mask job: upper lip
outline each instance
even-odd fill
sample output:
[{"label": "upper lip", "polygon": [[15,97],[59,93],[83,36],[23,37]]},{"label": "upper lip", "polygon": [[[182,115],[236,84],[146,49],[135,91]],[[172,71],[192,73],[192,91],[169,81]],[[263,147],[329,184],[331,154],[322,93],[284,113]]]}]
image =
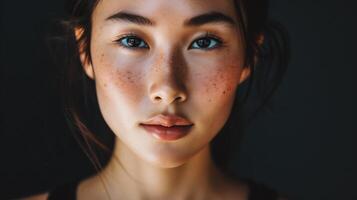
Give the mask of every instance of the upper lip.
[{"label": "upper lip", "polygon": [[176,126],[185,126],[192,125],[194,124],[185,118],[175,115],[168,115],[160,114],[153,117],[142,123],[142,124],[147,125],[159,125],[167,127]]}]

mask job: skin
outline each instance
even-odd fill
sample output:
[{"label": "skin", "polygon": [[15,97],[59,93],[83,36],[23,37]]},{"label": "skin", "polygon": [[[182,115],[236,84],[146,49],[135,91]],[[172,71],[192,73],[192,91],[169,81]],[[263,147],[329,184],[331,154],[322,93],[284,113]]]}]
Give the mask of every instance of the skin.
[{"label": "skin", "polygon": [[[81,56],[85,73],[95,81],[98,100],[101,112],[106,122],[117,137],[113,158],[101,173],[81,184],[78,191],[78,199],[102,198],[105,191],[101,183],[100,178],[104,181],[111,198],[135,199],[214,199],[222,196],[233,184],[222,175],[213,164],[209,150],[209,144],[223,126],[229,115],[234,101],[236,88],[249,74],[248,68],[243,68],[243,47],[237,22],[233,25],[226,23],[211,23],[200,26],[184,26],[185,20],[194,16],[216,10],[237,20],[237,15],[232,1],[176,1],[174,5],[171,1],[159,0],[149,2],[128,0],[105,0],[100,2],[93,12],[91,46],[92,62],[86,62],[85,55]],[[156,139],[139,126],[140,123],[159,113],[180,115],[185,117],[195,124],[187,136],[178,140],[169,142]],[[191,43],[204,35],[208,31],[213,33],[224,41],[224,46],[207,51],[203,49],[189,49]],[[140,25],[120,20],[107,20],[108,17],[121,10],[143,16],[151,20],[154,25]],[[129,33],[134,33],[147,44],[148,48],[134,49],[119,46],[117,38]],[[101,188],[101,192],[93,193],[93,188]],[[239,197],[244,198],[243,193],[238,192]]]},{"label": "skin", "polygon": [[[84,72],[95,81],[98,100],[101,112],[106,122],[117,137],[113,156],[108,165],[98,174],[81,182],[77,191],[78,199],[164,199],[247,199],[247,188],[242,184],[225,177],[213,163],[210,153],[210,143],[227,121],[234,101],[237,88],[250,74],[249,68],[243,66],[244,50],[233,1],[203,0],[183,0],[174,2],[165,0],[142,1],[134,0],[101,0],[92,14],[91,63],[82,52],[81,57]],[[156,139],[138,125],[144,121],[160,113],[181,115],[195,124],[189,134],[178,140],[168,142]],[[209,23],[199,26],[185,26],[184,22],[189,18],[212,11],[220,12],[234,19],[234,23]],[[194,41],[205,36],[207,31],[224,41],[222,46],[208,50],[188,48]],[[107,20],[108,17],[122,10],[149,18],[154,25],[140,25],[120,20]],[[128,33],[133,33],[147,44],[149,48],[131,49],[119,46],[117,39]],[[80,36],[82,29],[76,29],[76,37]]]}]

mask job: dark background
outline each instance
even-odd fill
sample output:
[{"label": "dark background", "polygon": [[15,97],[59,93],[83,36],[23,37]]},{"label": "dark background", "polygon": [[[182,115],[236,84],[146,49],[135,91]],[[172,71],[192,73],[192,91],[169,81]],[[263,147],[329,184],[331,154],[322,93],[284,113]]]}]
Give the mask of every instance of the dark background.
[{"label": "dark background", "polygon": [[[248,177],[269,185],[288,195],[291,200],[314,200],[318,199],[331,200],[357,200],[357,168],[356,155],[357,151],[356,140],[357,87],[356,12],[356,2],[351,0],[298,1],[272,0],[271,5],[271,16],[285,25],[291,36],[292,59],[284,81],[272,101],[273,109],[261,112],[249,127],[235,164],[241,176]],[[94,170],[70,134],[61,113],[58,89],[55,83],[58,77],[49,55],[44,39],[52,21],[62,15],[63,1],[1,1],[1,67],[0,176],[0,199],[10,199],[43,191],[57,184],[87,176]]]}]

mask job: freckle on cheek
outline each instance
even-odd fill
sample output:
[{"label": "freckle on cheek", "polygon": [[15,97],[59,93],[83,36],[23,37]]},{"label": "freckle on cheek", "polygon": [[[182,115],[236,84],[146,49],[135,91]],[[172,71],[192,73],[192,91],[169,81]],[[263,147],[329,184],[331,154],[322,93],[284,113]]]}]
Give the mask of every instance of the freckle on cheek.
[{"label": "freckle on cheek", "polygon": [[140,79],[142,79],[142,74],[135,74],[134,72],[130,71],[116,71],[114,70],[112,77],[115,82],[115,83],[117,86],[119,88],[125,91],[132,91],[138,89],[139,86],[136,84],[140,82]]},{"label": "freckle on cheek", "polygon": [[129,72],[126,72],[126,77],[130,82],[131,78],[131,72],[127,71]]},{"label": "freckle on cheek", "polygon": [[[206,89],[206,94],[211,95],[217,96],[218,95],[226,95],[230,93],[233,89],[234,85],[237,80],[237,77],[232,76],[232,74],[228,74],[227,72],[223,73],[222,70],[219,70],[214,77],[213,77],[207,82],[211,83],[206,85],[208,86]],[[208,101],[210,102],[212,100],[211,97]],[[212,91],[211,89],[212,87]]]}]

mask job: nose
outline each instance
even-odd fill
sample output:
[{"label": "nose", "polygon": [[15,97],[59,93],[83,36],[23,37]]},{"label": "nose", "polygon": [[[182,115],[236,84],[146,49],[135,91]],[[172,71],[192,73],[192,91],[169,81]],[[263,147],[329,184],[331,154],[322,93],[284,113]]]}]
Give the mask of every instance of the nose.
[{"label": "nose", "polygon": [[179,55],[165,55],[161,54],[156,57],[154,63],[151,69],[149,78],[150,82],[149,87],[149,93],[150,99],[153,103],[158,104],[158,103],[167,105],[186,101],[187,97],[186,87],[184,83],[185,75],[185,67]]}]

